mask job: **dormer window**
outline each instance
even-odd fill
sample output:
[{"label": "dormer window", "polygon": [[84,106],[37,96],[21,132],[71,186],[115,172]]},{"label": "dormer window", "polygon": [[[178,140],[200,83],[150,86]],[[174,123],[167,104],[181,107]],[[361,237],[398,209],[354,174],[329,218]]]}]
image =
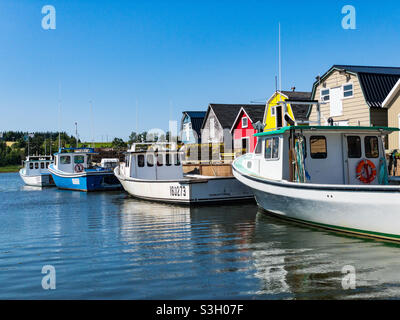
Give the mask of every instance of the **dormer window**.
[{"label": "dormer window", "polygon": [[242,128],[247,128],[248,126],[248,118],[244,117],[242,119]]}]

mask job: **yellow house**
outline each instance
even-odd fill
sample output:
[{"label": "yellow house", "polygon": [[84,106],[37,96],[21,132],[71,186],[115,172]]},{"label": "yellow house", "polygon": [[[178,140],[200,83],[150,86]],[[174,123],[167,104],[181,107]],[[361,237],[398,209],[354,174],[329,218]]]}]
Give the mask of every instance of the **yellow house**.
[{"label": "yellow house", "polygon": [[[305,101],[310,100],[311,96],[311,92],[282,91],[276,91],[267,102],[264,116],[264,120],[265,126],[264,131],[275,130],[275,129],[291,125],[285,120],[285,116],[283,108],[279,103],[282,101],[290,100]],[[287,104],[287,108],[286,115],[294,122],[308,121],[309,105],[293,105]]]}]

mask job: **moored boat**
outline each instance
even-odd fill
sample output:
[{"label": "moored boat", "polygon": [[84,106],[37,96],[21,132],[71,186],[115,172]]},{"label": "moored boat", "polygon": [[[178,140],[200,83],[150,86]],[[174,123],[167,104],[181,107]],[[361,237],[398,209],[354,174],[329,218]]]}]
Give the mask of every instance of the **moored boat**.
[{"label": "moored boat", "polygon": [[125,162],[114,169],[114,173],[121,183],[124,189],[131,195],[135,197],[149,200],[185,204],[213,203],[225,201],[241,201],[255,199],[250,189],[242,184],[232,176],[204,176],[204,175],[184,173],[181,161],[181,152],[173,149],[157,148],[151,148],[148,150],[136,150],[135,143],[126,154]]},{"label": "moored boat", "polygon": [[258,205],[268,212],[295,221],[330,229],[368,236],[400,241],[400,186],[388,174],[383,141],[384,136],[400,129],[383,127],[324,126],[318,125],[295,125],[256,134],[258,142],[254,152],[237,158],[233,163],[233,174],[239,181],[252,188]]},{"label": "moored boat", "polygon": [[23,163],[23,167],[19,171],[20,176],[26,185],[39,187],[50,186],[54,186],[54,182],[51,175],[48,170],[49,165],[53,162],[52,156],[42,156],[27,156],[26,160]]},{"label": "moored boat", "polygon": [[61,148],[58,153],[54,154],[54,164],[50,165],[48,169],[52,176],[57,187],[61,189],[65,189],[81,191],[100,191],[121,189],[121,185],[114,175],[112,168],[108,167],[104,167],[92,164],[92,156],[97,154],[93,148]]}]

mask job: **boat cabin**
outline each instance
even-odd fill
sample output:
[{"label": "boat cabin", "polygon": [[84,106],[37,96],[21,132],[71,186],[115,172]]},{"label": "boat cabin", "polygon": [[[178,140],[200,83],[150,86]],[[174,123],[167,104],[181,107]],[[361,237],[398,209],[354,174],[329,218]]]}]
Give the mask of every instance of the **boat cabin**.
[{"label": "boat cabin", "polygon": [[25,170],[25,174],[30,176],[39,175],[42,173],[48,173],[47,169],[49,165],[53,162],[52,156],[44,156],[38,155],[40,156],[28,156],[24,162],[23,161],[23,166]]},{"label": "boat cabin", "polygon": [[182,152],[177,150],[175,143],[160,143],[156,144],[150,143],[142,143],[138,144],[133,144],[131,148],[125,153],[125,162],[119,167],[125,176],[136,179],[153,180],[158,180],[183,179],[183,170],[181,160]]},{"label": "boat cabin", "polygon": [[92,160],[92,156],[97,154],[93,148],[63,148],[59,150],[59,152],[54,154],[54,168],[57,170],[69,173],[77,173],[85,171],[87,169],[93,169]]},{"label": "boat cabin", "polygon": [[258,141],[254,152],[248,155],[247,159],[243,162],[245,169],[251,173],[268,179],[315,184],[332,184],[367,185],[387,184],[388,175],[383,140],[385,136],[398,128],[347,126],[295,125],[288,127],[284,127],[278,130],[260,133],[256,134]]}]

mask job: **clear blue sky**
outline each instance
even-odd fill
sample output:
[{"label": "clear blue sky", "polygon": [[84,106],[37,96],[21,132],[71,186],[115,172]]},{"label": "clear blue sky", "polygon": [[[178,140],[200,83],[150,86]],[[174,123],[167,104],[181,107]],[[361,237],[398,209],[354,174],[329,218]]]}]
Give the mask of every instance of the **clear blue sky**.
[{"label": "clear blue sky", "polygon": [[[91,140],[89,100],[93,100],[95,140],[99,141],[116,137],[127,138],[131,131],[135,131],[137,121],[139,131],[155,128],[167,129],[170,116],[179,121],[183,110],[205,110],[209,103],[245,103],[264,100],[272,94],[275,88],[275,76],[278,70],[278,21],[282,24],[282,88],[287,89],[295,85],[298,91],[310,91],[315,77],[325,72],[333,64],[400,66],[400,6],[398,1],[243,1],[235,0],[191,1],[157,1],[45,0],[1,0],[0,5],[0,131],[13,130],[31,131],[58,130],[58,99],[60,86],[62,113],[61,129],[74,133],[74,122],[78,121],[81,138]],[[343,30],[341,24],[343,16],[341,8],[349,3],[356,8],[356,30]],[[42,7],[49,4],[56,8],[56,30],[42,30]],[[136,122],[136,104],[139,116]]]}]

